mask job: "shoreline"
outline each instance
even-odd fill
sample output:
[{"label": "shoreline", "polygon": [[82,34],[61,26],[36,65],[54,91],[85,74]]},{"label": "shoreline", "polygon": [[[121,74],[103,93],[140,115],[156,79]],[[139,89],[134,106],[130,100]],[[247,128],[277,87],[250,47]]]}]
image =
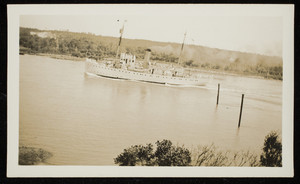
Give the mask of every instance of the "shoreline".
[{"label": "shoreline", "polygon": [[[246,73],[236,72],[221,71],[211,70],[207,70],[199,68],[192,68],[186,67],[186,69],[195,72],[204,73],[214,75],[214,74],[221,75],[234,76],[251,78],[268,80],[283,81],[283,79],[278,79],[271,77],[265,77],[261,75],[245,74]],[[86,58],[84,58],[68,55],[59,54],[41,53],[28,53],[24,52],[26,53],[21,53],[18,55],[23,55],[27,54],[28,55],[43,56],[52,58],[57,59],[67,60],[76,61],[85,61]],[[160,63],[164,63],[166,62],[162,62]]]},{"label": "shoreline", "polygon": [[85,61],[85,58],[82,58],[69,55],[52,54],[46,53],[38,53],[36,54],[28,54],[31,55],[44,56],[56,59],[68,60],[77,61]]}]

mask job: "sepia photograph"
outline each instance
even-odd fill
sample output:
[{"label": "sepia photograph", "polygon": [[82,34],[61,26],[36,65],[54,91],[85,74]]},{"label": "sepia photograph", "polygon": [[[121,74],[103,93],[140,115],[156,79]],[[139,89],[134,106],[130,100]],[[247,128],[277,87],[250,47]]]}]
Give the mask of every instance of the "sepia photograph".
[{"label": "sepia photograph", "polygon": [[8,86],[8,176],[100,176],[200,176],[204,177],[241,176],[293,176],[293,22],[294,10],[292,5],[244,5],[138,4],[99,4],[91,5],[8,5],[8,63],[9,67]]}]

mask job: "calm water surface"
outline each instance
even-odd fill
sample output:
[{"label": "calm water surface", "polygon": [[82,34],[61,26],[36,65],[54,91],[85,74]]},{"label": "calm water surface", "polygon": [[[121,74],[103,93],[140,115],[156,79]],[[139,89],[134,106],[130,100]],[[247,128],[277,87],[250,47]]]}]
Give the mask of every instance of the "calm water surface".
[{"label": "calm water surface", "polygon": [[[175,144],[183,145],[190,148],[213,143],[222,149],[239,150],[250,150],[260,153],[265,135],[274,130],[281,132],[282,92],[282,81],[277,81],[215,74],[206,87],[176,87],[131,81],[115,80],[84,75],[84,62],[78,62],[54,59],[40,56],[21,55],[20,62],[20,145],[39,147],[51,152],[55,155],[48,160],[48,164],[63,165],[114,165],[113,159],[126,148],[132,145],[139,144],[153,143],[158,140],[169,139]],[[244,104],[241,127],[237,128],[242,93],[245,94]],[[217,83],[221,84],[219,107],[216,107]]]}]

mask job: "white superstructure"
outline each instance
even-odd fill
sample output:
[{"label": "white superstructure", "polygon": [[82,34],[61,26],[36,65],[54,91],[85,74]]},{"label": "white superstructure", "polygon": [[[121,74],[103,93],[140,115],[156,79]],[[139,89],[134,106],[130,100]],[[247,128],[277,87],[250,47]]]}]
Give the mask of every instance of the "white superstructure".
[{"label": "white superstructure", "polygon": [[119,79],[133,80],[140,81],[155,83],[165,84],[180,85],[195,85],[199,86],[204,85],[207,83],[207,79],[196,78],[184,77],[179,77],[165,74],[168,72],[164,72],[163,74],[155,74],[152,69],[148,70],[140,71],[129,70],[123,67],[121,68],[116,68],[112,66],[114,65],[109,65],[105,63],[99,63],[96,61],[92,59],[87,59],[86,62],[86,73],[89,73],[104,77]]}]

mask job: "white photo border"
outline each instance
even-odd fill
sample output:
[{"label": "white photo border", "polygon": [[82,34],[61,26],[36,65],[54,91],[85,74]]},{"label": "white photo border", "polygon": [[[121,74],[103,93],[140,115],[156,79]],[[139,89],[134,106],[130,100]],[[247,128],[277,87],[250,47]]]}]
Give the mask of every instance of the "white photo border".
[{"label": "white photo border", "polygon": [[[102,4],[52,5],[7,5],[8,19],[8,62],[8,82],[7,91],[8,95],[7,118],[7,177],[294,177],[293,143],[294,81],[294,5],[290,4],[284,5],[277,5],[233,4],[229,5],[221,4],[170,4],[166,5],[160,4],[114,4]],[[99,14],[99,9],[106,10],[125,7],[126,6],[138,10],[138,6],[160,7],[165,6],[173,7],[169,11],[179,10],[183,8],[199,9],[203,16],[220,16],[224,15],[237,16],[279,16],[283,18],[283,80],[282,113],[282,125],[283,167],[269,167],[143,167],[97,166],[22,166],[18,165],[19,133],[19,21],[21,15],[62,15]],[[152,12],[143,12],[147,14]]]}]

